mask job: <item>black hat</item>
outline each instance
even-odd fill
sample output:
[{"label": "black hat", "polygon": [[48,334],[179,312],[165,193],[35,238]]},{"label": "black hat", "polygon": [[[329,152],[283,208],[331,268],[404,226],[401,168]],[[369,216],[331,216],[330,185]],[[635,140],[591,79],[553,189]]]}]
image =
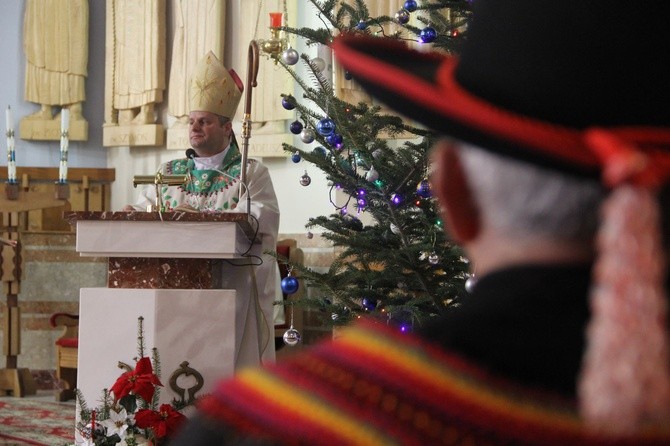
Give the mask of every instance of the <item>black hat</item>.
[{"label": "black hat", "polygon": [[658,224],[658,207],[653,188],[667,183],[670,176],[670,81],[666,67],[670,67],[670,3],[660,1],[632,2],[593,0],[475,0],[468,37],[459,56],[412,50],[392,39],[352,35],[341,36],[332,44],[338,60],[370,94],[407,116],[439,132],[504,155],[578,175],[601,176],[606,185],[614,187],[603,205],[591,296],[592,315],[587,332],[587,345],[579,385],[580,410],[589,427],[614,435],[635,433],[647,420],[657,420],[665,427],[670,416],[670,358],[664,294],[664,262]]},{"label": "black hat", "polygon": [[454,57],[441,53],[410,50],[403,43],[385,38],[346,36],[336,40],[333,46],[338,60],[367,91],[401,113],[435,130],[495,151],[550,167],[586,175],[600,175],[603,157],[594,153],[587,137],[591,129],[598,128],[637,145],[670,148],[670,80],[666,66],[670,68],[670,3],[658,1],[633,4],[607,1],[476,0],[473,7],[473,18],[460,56]]}]

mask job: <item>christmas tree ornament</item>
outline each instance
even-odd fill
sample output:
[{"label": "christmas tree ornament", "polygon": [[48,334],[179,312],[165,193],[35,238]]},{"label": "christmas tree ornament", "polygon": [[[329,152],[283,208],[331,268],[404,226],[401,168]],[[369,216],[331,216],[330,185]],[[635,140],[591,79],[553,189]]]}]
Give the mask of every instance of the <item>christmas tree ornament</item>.
[{"label": "christmas tree ornament", "polygon": [[344,72],[344,76],[345,80],[351,80],[353,77],[349,71],[345,70]]},{"label": "christmas tree ornament", "polygon": [[474,274],[470,274],[468,278],[466,279],[465,284],[465,289],[468,293],[472,293],[477,283],[477,278]]},{"label": "christmas tree ornament", "polygon": [[291,158],[294,163],[299,163],[301,160],[300,152],[298,151],[296,151],[292,156]]},{"label": "christmas tree ornament", "polygon": [[300,138],[302,142],[307,144],[312,143],[315,139],[316,136],[314,130],[310,128],[304,128],[300,134]]},{"label": "christmas tree ornament", "polygon": [[390,224],[390,229],[392,233],[396,235],[400,235],[400,230],[397,225],[396,225],[393,223]]},{"label": "christmas tree ornament", "polygon": [[293,294],[298,291],[299,287],[299,282],[297,278],[291,275],[291,271],[290,270],[287,276],[281,280],[281,288],[283,293],[288,295]]},{"label": "christmas tree ornament", "polygon": [[403,25],[408,23],[410,19],[410,12],[406,9],[400,9],[395,15],[395,19],[398,23],[403,24]]},{"label": "christmas tree ornament", "polygon": [[418,6],[416,0],[406,0],[404,3],[403,8],[410,12],[415,12]]},{"label": "christmas tree ornament", "polygon": [[402,195],[398,193],[394,193],[391,197],[391,200],[393,204],[398,205],[401,203],[402,203],[403,199]]},{"label": "christmas tree ornament", "polygon": [[311,183],[311,179],[307,172],[305,171],[304,175],[302,175],[299,181],[302,186],[309,186]]},{"label": "christmas tree ornament", "polygon": [[432,265],[436,265],[438,264],[440,260],[438,255],[434,252],[432,252],[428,257],[428,262]]},{"label": "christmas tree ornament", "polygon": [[313,233],[308,231],[306,235],[308,239],[313,239],[314,235]]},{"label": "christmas tree ornament", "polygon": [[373,165],[371,165],[369,170],[366,172],[365,176],[366,180],[370,182],[374,182],[379,178],[379,174],[375,169]]},{"label": "christmas tree ornament", "polygon": [[341,135],[337,133],[332,133],[326,137],[326,141],[332,146],[339,149],[342,148],[343,139],[342,135]]},{"label": "christmas tree ornament", "polygon": [[416,191],[418,196],[425,199],[430,198],[432,194],[429,180],[427,179],[423,179],[418,183]]},{"label": "christmas tree ornament", "polygon": [[284,63],[288,65],[294,65],[298,62],[299,58],[299,54],[296,50],[292,48],[288,48],[282,53],[281,58]]},{"label": "christmas tree ornament", "polygon": [[303,129],[303,125],[300,121],[296,120],[291,123],[289,128],[291,132],[291,133],[296,134],[296,135],[301,133]]},{"label": "christmas tree ornament", "polygon": [[282,107],[287,110],[293,110],[295,107],[292,100],[287,97],[283,97],[282,100]]},{"label": "christmas tree ornament", "polygon": [[312,64],[312,65],[317,71],[322,72],[326,69],[326,64],[325,60],[319,57],[317,57],[311,60]]},{"label": "christmas tree ornament", "polygon": [[360,20],[356,26],[357,29],[361,31],[367,29],[368,25],[365,21],[361,20]]},{"label": "christmas tree ornament", "polygon": [[425,43],[429,43],[434,41],[437,37],[437,33],[435,29],[431,27],[426,27],[420,31],[420,38],[421,42]]},{"label": "christmas tree ornament", "polygon": [[336,127],[335,123],[332,119],[328,118],[323,118],[317,122],[316,129],[319,134],[323,136],[328,136],[335,132]]},{"label": "christmas tree ornament", "polygon": [[283,340],[285,344],[292,347],[298,344],[301,340],[301,336],[300,332],[291,326],[283,335]]},{"label": "christmas tree ornament", "polygon": [[377,305],[377,301],[373,299],[366,298],[362,298],[362,306],[364,310],[369,311],[374,311]]},{"label": "christmas tree ornament", "polygon": [[381,149],[377,149],[372,152],[372,154],[373,158],[377,159],[378,158],[383,154],[383,151]]},{"label": "christmas tree ornament", "polygon": [[318,146],[314,148],[312,152],[315,155],[320,156],[325,158],[328,154],[329,153],[327,149],[325,147],[321,146]]}]

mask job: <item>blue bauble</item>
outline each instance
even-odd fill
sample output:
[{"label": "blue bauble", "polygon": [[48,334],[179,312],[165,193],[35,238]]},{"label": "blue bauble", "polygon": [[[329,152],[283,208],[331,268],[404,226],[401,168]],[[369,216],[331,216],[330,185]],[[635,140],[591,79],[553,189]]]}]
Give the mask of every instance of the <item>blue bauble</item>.
[{"label": "blue bauble", "polygon": [[284,294],[292,294],[296,292],[299,288],[299,283],[298,279],[292,276],[287,276],[281,280],[281,288]]},{"label": "blue bauble", "polygon": [[423,179],[418,183],[416,191],[418,196],[425,199],[431,197],[432,193],[431,194],[431,189],[429,181],[427,179]]},{"label": "blue bauble", "polygon": [[295,106],[288,98],[284,97],[283,99],[282,97],[282,105],[284,109],[288,110],[292,110],[296,107]]},{"label": "blue bauble", "polygon": [[410,12],[414,12],[417,8],[418,5],[417,4],[416,0],[406,0],[403,6],[403,8]]},{"label": "blue bauble", "polygon": [[356,26],[357,29],[361,31],[367,29],[368,25],[365,21],[361,20],[360,20]]},{"label": "blue bauble", "polygon": [[362,301],[362,305],[364,309],[368,311],[372,311],[376,309],[377,301],[372,299],[367,298],[363,298]]},{"label": "blue bauble", "polygon": [[331,135],[335,130],[336,126],[334,121],[329,118],[326,118],[319,120],[316,126],[316,130],[320,135],[325,136]]},{"label": "blue bauble", "polygon": [[294,163],[298,163],[301,161],[301,157],[299,152],[296,151],[291,157],[291,158]]},{"label": "blue bauble", "polygon": [[428,43],[432,42],[436,39],[437,35],[437,33],[435,29],[431,27],[427,27],[420,31],[420,38],[423,43]]},{"label": "blue bauble", "polygon": [[343,139],[341,135],[337,133],[332,133],[326,137],[326,141],[332,146],[338,149],[342,147],[342,145]]},{"label": "blue bauble", "polygon": [[303,129],[303,125],[300,121],[296,120],[290,124],[290,129],[291,133],[296,134],[296,135],[301,133]]}]

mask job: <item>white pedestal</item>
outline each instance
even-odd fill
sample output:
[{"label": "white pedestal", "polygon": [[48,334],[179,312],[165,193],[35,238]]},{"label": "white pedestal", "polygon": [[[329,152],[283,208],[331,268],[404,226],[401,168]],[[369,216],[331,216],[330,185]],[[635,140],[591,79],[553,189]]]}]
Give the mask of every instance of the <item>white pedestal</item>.
[{"label": "white pedestal", "polygon": [[[236,292],[231,290],[189,290],[81,288],[80,309],[78,386],[90,408],[95,408],[104,388],[111,388],[123,371],[117,365],[119,360],[134,367],[138,352],[138,317],[143,316],[145,355],[151,357],[151,348],[157,348],[160,358],[162,388],[160,394],[160,403],[168,403],[178,395],[169,388],[169,376],[185,361],[189,361],[189,366],[201,373],[205,381],[204,386],[197,396],[210,392],[217,381],[223,377],[229,376],[235,371],[236,355]],[[191,387],[185,383],[179,387]]]}]

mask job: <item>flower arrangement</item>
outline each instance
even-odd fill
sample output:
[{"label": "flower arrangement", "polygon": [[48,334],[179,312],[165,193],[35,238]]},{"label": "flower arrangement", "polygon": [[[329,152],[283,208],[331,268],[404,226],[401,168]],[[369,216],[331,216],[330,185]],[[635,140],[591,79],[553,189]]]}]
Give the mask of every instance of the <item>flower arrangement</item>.
[{"label": "flower arrangement", "polygon": [[76,427],[83,440],[76,445],[89,446],[110,446],[120,444],[130,446],[149,445],[158,446],[166,442],[186,420],[176,403],[158,405],[159,389],[162,385],[160,378],[160,363],[157,349],[152,349],[152,358],[147,357],[144,353],[143,317],[139,316],[138,321],[138,357],[134,369],[126,366],[126,370],[109,389],[103,389],[101,404],[97,409],[89,410],[81,392],[77,389],[77,400],[80,410],[80,419]]}]

